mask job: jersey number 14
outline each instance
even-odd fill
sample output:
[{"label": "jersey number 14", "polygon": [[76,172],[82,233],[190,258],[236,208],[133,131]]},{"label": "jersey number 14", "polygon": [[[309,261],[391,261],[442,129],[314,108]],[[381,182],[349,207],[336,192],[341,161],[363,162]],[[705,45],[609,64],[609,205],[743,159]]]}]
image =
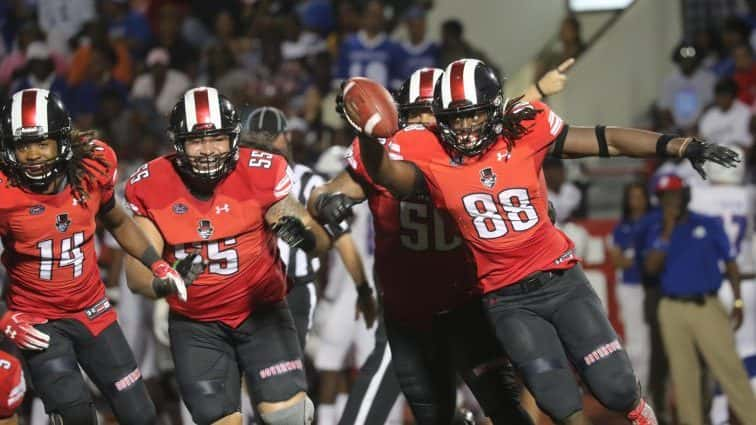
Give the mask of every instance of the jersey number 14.
[{"label": "jersey number 14", "polygon": [[[69,267],[73,267],[73,278],[79,277],[82,273],[83,269],[84,255],[81,249],[85,239],[84,232],[76,232],[71,237],[60,240],[60,253],[57,262],[58,267],[62,268]],[[54,252],[54,242],[51,238],[38,243],[37,246],[40,252],[40,262],[39,275],[40,279],[47,280],[52,280],[53,268],[57,259]]]}]

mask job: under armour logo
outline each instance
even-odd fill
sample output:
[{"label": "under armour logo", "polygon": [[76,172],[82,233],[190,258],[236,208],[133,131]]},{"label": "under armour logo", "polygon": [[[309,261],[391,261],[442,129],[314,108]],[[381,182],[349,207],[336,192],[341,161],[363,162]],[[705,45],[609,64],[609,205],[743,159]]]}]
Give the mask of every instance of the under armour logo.
[{"label": "under armour logo", "polygon": [[510,152],[508,150],[506,153],[502,152],[497,152],[497,160],[500,161],[505,160],[509,160],[510,156]]},{"label": "under armour logo", "polygon": [[226,212],[226,213],[230,212],[230,208],[229,204],[226,203],[222,206],[215,206],[216,214],[220,214],[222,212]]},{"label": "under armour logo", "polygon": [[14,339],[16,336],[16,332],[9,324],[6,328],[5,332],[4,332],[6,336],[10,339]]},{"label": "under armour logo", "polygon": [[77,206],[78,204],[78,202],[76,198],[73,198],[72,200],[72,204],[73,206]]}]

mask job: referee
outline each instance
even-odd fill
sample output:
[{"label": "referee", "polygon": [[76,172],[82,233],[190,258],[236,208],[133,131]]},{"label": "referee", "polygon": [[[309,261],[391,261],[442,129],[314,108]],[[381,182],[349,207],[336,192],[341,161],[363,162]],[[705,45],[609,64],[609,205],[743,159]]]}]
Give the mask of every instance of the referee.
[{"label": "referee", "polygon": [[[300,203],[305,204],[310,194],[315,187],[324,183],[324,179],[308,167],[291,162],[290,133],[287,129],[287,121],[282,111],[272,107],[261,107],[252,111],[243,124],[241,146],[263,149],[282,155],[288,160],[293,172],[292,194]],[[310,258],[302,249],[291,249],[288,244],[279,239],[278,246],[281,258],[287,268],[286,273],[291,286],[287,299],[297,330],[298,335],[303,352],[308,332],[312,324],[312,317],[317,300],[317,288],[315,282],[321,260],[317,257]]]},{"label": "referee", "polygon": [[[261,149],[282,155],[288,160],[293,172],[292,196],[305,206],[314,188],[324,183],[324,179],[307,166],[292,162],[290,133],[287,128],[287,121],[283,112],[276,108],[267,106],[254,109],[243,122],[241,146]],[[303,352],[305,347],[308,332],[312,325],[312,320],[317,298],[317,288],[315,282],[320,266],[320,258],[311,258],[301,249],[291,250],[287,243],[279,241],[279,249],[281,257],[287,267],[287,275],[292,285],[287,296],[287,301],[295,323]],[[353,280],[358,286],[367,282],[361,259],[351,238],[347,224],[343,228],[338,230],[338,235],[333,235],[333,230],[329,230],[335,241],[334,245]],[[372,294],[360,311],[370,328],[375,320],[377,313],[377,304]]]}]

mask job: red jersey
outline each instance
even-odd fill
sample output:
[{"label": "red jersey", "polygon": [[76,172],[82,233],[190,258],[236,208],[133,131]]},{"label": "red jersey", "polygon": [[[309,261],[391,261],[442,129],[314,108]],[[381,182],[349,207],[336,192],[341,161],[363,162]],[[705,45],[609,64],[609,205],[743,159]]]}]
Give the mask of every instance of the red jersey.
[{"label": "red jersey", "polygon": [[106,298],[104,285],[100,278],[94,243],[96,223],[95,217],[101,206],[113,199],[117,167],[117,160],[114,151],[101,141],[94,141],[97,150],[107,164],[107,169],[96,160],[84,159],[85,167],[90,173],[84,184],[89,197],[84,205],[76,200],[69,186],[56,194],[40,194],[27,191],[21,187],[11,187],[7,185],[8,177],[0,172],[0,232],[5,250],[2,254],[2,261],[7,270],[10,284],[7,293],[8,305],[10,309],[38,315],[49,319],[76,318],[96,334],[116,320],[116,315]]},{"label": "red jersey", "polygon": [[[359,142],[355,140],[346,155],[350,173],[365,189],[372,214],[375,233],[375,270],[382,293],[384,314],[391,319],[415,327],[429,327],[433,314],[462,305],[481,293],[475,286],[475,273],[453,221],[444,213],[438,211],[428,197],[398,201],[387,189],[374,183],[363,165],[359,151]],[[409,126],[402,133],[428,135],[413,130],[417,126]],[[406,159],[396,152],[389,152],[394,159]]]},{"label": "red jersey", "polygon": [[525,107],[534,107],[539,111],[533,121],[523,123],[530,130],[516,142],[510,153],[502,137],[486,152],[476,157],[463,157],[461,161],[453,158],[432,132],[423,129],[398,132],[390,142],[389,150],[415,163],[423,173],[435,205],[448,212],[455,219],[462,235],[475,259],[478,280],[486,293],[514,283],[538,271],[570,268],[577,260],[570,239],[552,224],[548,217],[547,189],[542,174],[542,163],[550,145],[566,128],[561,119],[544,104],[539,102]]},{"label": "red jersey", "polygon": [[126,185],[126,197],[133,212],[151,220],[160,231],[165,242],[163,258],[170,263],[186,256],[188,251],[197,249],[210,264],[188,289],[188,301],[184,304],[174,295],[166,298],[172,310],[197,321],[220,321],[235,328],[247,318],[256,306],[282,300],[286,291],[284,267],[278,255],[276,236],[265,222],[265,213],[271,205],[287,196],[291,189],[292,181],[286,160],[280,156],[261,151],[241,148],[236,166],[216,187],[211,198],[202,201],[192,195],[174,166],[172,156],[160,157],[142,166],[133,173]]},{"label": "red jersey", "polygon": [[23,372],[20,362],[13,356],[4,351],[0,350],[0,418],[6,418],[12,416],[17,408],[21,405],[25,394],[26,388]]}]

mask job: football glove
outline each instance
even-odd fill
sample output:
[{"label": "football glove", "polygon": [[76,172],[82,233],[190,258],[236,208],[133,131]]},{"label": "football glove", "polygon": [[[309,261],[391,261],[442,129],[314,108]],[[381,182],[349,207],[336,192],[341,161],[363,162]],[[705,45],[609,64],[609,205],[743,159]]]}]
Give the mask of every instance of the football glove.
[{"label": "football glove", "polygon": [[306,228],[300,219],[292,216],[283,216],[272,226],[272,230],[276,233],[279,238],[285,242],[292,248],[298,248],[308,252],[315,248],[316,244],[315,237],[310,230]]},{"label": "football glove", "polygon": [[742,160],[736,152],[724,146],[706,142],[697,138],[693,138],[688,144],[681,156],[688,159],[691,163],[694,169],[700,174],[703,179],[706,179],[706,174],[703,168],[703,164],[707,161],[711,161],[719,165],[730,168],[734,167]]},{"label": "football glove", "polygon": [[334,193],[325,193],[320,195],[316,201],[315,208],[317,214],[325,229],[334,240],[338,239],[342,235],[350,231],[348,220],[353,216],[352,208],[357,202],[353,199],[339,192]]},{"label": "football glove", "polygon": [[7,339],[11,341],[21,349],[28,350],[43,350],[49,348],[50,337],[49,335],[36,329],[33,325],[43,324],[47,322],[45,318],[32,314],[8,310],[0,319],[0,328]]},{"label": "football glove", "polygon": [[[154,278],[152,284],[155,294],[160,298],[173,294],[177,295],[180,301],[186,302],[188,297],[186,285],[181,275],[164,260],[159,260],[152,264],[151,268]],[[190,254],[187,258],[193,256],[198,254]]]}]

